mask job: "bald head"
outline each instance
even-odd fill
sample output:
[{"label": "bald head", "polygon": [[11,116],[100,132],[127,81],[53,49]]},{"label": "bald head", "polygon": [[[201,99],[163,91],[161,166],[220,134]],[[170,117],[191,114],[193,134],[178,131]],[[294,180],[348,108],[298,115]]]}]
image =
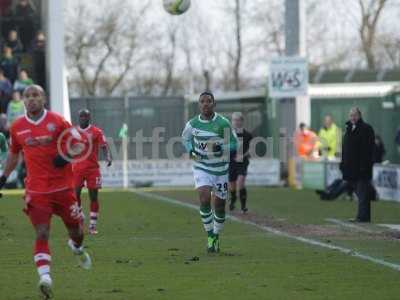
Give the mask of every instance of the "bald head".
[{"label": "bald head", "polygon": [[46,102],[44,89],[41,86],[37,85],[28,85],[30,86],[26,87],[23,93],[23,98],[26,110],[28,114],[28,115],[33,116],[41,113],[44,109],[45,102]]},{"label": "bald head", "polygon": [[42,96],[46,96],[45,95],[44,89],[39,85],[33,84],[25,88],[24,92],[23,93],[24,98],[31,93],[34,92],[40,93]]},{"label": "bald head", "polygon": [[326,115],[324,118],[324,124],[325,128],[330,128],[333,122],[333,119],[331,115]]},{"label": "bald head", "polygon": [[232,124],[235,129],[238,129],[243,128],[244,118],[242,113],[240,112],[234,112],[232,115]]}]

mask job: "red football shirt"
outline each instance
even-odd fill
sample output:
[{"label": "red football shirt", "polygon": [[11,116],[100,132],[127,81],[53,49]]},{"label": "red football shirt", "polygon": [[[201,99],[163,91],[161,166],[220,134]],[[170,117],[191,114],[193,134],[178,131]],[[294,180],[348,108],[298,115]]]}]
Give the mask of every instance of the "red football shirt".
[{"label": "red football shirt", "polygon": [[73,170],[78,171],[88,169],[99,168],[98,157],[99,148],[107,144],[106,139],[101,129],[93,125],[89,125],[87,128],[83,129],[78,126],[76,127],[81,135],[85,145],[85,150],[80,157],[77,158],[75,163],[73,163]]},{"label": "red football shirt", "polygon": [[67,147],[67,143],[71,144],[71,137],[76,140],[80,140],[80,135],[74,127],[61,116],[53,112],[45,110],[44,114],[39,120],[35,121],[31,120],[27,116],[23,116],[14,121],[10,129],[11,142],[10,151],[16,154],[22,151],[24,155],[27,171],[26,186],[26,190],[32,193],[49,193],[59,191],[66,189],[73,188],[72,166],[69,164],[61,168],[54,167],[53,162],[56,155],[62,151],[64,152]]}]

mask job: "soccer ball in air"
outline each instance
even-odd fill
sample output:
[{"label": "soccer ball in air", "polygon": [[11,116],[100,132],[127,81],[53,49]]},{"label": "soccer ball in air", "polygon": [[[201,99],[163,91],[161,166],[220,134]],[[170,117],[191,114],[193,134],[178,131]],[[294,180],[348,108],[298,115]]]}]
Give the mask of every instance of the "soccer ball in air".
[{"label": "soccer ball in air", "polygon": [[184,13],[189,9],[191,2],[190,0],[163,0],[163,5],[165,10],[169,13],[173,15],[180,15]]}]

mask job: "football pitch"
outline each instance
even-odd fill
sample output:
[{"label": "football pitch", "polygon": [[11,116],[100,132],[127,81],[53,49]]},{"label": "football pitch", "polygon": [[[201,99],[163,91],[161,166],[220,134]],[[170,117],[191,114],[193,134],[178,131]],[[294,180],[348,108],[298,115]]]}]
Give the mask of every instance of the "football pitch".
[{"label": "football pitch", "polygon": [[[315,299],[400,299],[400,234],[377,224],[400,224],[400,204],[381,201],[373,204],[373,225],[352,225],[345,221],[354,216],[356,203],[345,200],[322,202],[310,191],[298,191],[282,188],[249,188],[249,205],[250,213],[244,216],[236,212],[227,220],[221,238],[221,254],[206,254],[206,237],[201,224],[198,211],[192,205],[197,204],[196,195],[192,189],[177,189],[173,190],[153,189],[132,191],[104,190],[100,193],[101,207],[97,236],[86,236],[85,243],[93,259],[93,270],[87,271],[77,268],[75,260],[66,245],[67,237],[63,226],[58,218],[53,219],[51,240],[54,299],[77,300],[86,299]],[[0,299],[38,299],[37,284],[38,278],[32,257],[33,231],[29,222],[22,211],[23,205],[20,193],[7,192],[0,201]],[[88,207],[87,195],[84,195],[84,205]]]}]

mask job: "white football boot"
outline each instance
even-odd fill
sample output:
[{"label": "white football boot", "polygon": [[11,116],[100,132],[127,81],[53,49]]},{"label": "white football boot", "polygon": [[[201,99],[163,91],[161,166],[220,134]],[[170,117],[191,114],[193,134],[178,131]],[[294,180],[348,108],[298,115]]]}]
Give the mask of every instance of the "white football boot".
[{"label": "white football boot", "polygon": [[43,299],[48,300],[46,299],[50,299],[53,297],[52,288],[52,281],[50,276],[48,275],[50,274],[45,274],[40,277],[40,279],[38,285],[39,290]]},{"label": "white football boot", "polygon": [[74,254],[77,258],[78,263],[80,267],[87,270],[91,269],[92,265],[92,263],[91,259],[89,255],[83,248],[83,246],[79,247],[80,248],[75,247],[75,246],[72,240],[71,239],[68,241],[68,245]]}]

